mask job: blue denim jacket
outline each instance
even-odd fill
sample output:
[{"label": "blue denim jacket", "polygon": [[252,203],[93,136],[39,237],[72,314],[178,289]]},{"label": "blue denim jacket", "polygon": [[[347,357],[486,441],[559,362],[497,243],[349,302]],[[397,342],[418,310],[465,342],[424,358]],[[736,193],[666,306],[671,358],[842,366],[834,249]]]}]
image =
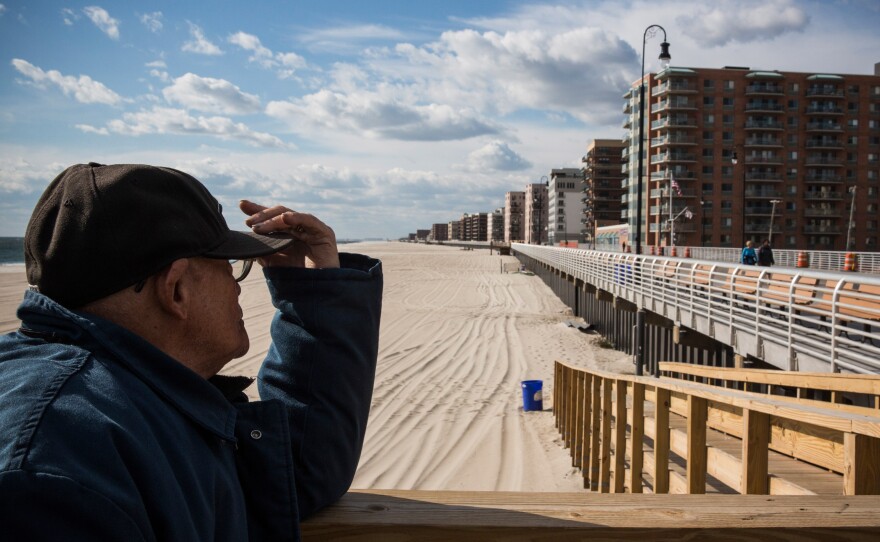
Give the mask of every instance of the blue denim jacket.
[{"label": "blue denim jacket", "polygon": [[132,333],[96,316],[67,310],[45,296],[28,291],[18,312],[23,328],[0,338],[0,517],[4,540],[149,540],[166,541],[229,540],[298,540],[300,520],[344,495],[353,479],[365,432],[375,372],[382,291],[381,263],[363,256],[343,254],[343,269],[323,270],[276,268],[264,270],[277,312],[271,326],[273,342],[257,378],[261,401],[248,402],[242,390],[251,382],[248,378],[219,376],[207,381]]}]

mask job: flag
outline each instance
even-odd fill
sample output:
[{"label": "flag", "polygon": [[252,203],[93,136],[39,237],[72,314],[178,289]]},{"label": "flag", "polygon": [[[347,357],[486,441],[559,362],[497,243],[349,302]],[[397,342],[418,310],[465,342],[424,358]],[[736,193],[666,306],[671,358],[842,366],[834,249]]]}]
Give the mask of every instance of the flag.
[{"label": "flag", "polygon": [[670,175],[670,182],[671,186],[675,191],[678,196],[682,196],[682,192],[678,184],[675,180],[671,173]]}]

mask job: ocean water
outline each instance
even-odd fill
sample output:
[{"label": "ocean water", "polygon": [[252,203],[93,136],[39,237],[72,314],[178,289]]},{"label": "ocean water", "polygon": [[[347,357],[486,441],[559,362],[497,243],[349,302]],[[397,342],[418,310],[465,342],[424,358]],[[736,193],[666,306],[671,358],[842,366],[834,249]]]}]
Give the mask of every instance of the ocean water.
[{"label": "ocean water", "polygon": [[20,237],[0,237],[0,265],[17,264],[24,264],[24,252],[23,243],[24,239]]}]

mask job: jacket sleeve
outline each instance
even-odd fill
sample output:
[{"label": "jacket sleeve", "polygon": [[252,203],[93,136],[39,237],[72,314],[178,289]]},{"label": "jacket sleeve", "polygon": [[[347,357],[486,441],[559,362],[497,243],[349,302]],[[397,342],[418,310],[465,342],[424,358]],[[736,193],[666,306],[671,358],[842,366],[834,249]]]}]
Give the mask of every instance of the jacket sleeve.
[{"label": "jacket sleeve", "polygon": [[0,473],[0,519],[2,523],[3,540],[10,542],[19,541],[33,542],[62,540],[69,541],[133,541],[156,540],[150,533],[143,533],[134,520],[108,498],[66,477],[47,473],[36,473],[19,470],[13,470]]},{"label": "jacket sleeve", "polygon": [[371,400],[376,367],[383,281],[381,263],[377,260],[358,255],[340,254],[341,269],[268,268],[264,270],[277,312],[271,325],[272,343],[258,377],[261,399],[281,401],[287,406],[300,519],[335,501],[347,491],[353,479],[363,443]]}]

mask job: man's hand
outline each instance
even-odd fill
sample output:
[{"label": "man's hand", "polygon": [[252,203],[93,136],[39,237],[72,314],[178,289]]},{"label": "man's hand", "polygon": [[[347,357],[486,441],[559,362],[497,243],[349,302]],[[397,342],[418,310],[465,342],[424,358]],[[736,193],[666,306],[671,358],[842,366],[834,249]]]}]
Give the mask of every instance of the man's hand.
[{"label": "man's hand", "polygon": [[263,267],[279,266],[325,268],[336,268],[340,267],[335,235],[333,230],[311,214],[299,213],[282,206],[266,207],[243,199],[239,205],[241,210],[249,216],[244,223],[257,233],[266,234],[276,231],[290,235],[296,241],[288,248],[269,256],[257,259]]}]

